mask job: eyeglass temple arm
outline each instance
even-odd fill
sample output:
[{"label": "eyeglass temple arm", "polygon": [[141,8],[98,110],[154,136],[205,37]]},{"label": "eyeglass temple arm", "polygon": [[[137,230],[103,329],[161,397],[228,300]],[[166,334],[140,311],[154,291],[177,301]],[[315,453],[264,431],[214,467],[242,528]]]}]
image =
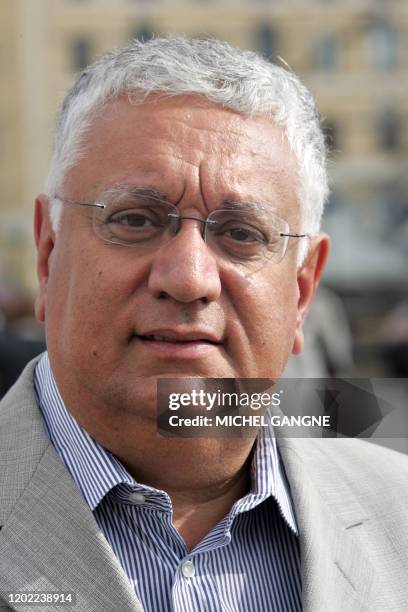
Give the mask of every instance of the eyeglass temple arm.
[{"label": "eyeglass temple arm", "polygon": [[309,237],[310,239],[311,235],[307,233],[302,234],[296,233],[282,233],[281,231],[280,236],[298,238]]},{"label": "eyeglass temple arm", "polygon": [[102,208],[106,208],[106,205],[104,204],[99,203],[95,202],[88,202],[76,200],[73,200],[61,197],[56,194],[55,194],[51,197],[54,199],[60,200],[61,202],[69,204],[85,206]]}]

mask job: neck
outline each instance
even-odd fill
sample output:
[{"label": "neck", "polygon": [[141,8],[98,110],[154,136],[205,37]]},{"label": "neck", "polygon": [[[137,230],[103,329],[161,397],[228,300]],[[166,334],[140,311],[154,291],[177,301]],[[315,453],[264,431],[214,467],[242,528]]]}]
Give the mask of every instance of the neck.
[{"label": "neck", "polygon": [[190,550],[221,520],[228,514],[234,503],[250,490],[250,465],[254,438],[158,438],[156,431],[139,426],[133,430],[125,427],[120,430],[128,432],[127,439],[119,441],[96,438],[103,446],[109,450],[123,463],[130,474],[139,482],[165,491],[172,501],[173,513],[173,523]]},{"label": "neck", "polygon": [[[158,437],[157,424],[153,410],[150,416],[135,413],[131,410],[112,410],[111,405],[86,400],[84,393],[74,396],[62,378],[59,387],[70,412],[91,436],[120,460],[137,482],[165,491],[171,498],[173,510],[173,522],[189,548],[193,547],[221,520],[227,515],[235,502],[250,490],[250,459],[256,433],[251,437],[216,437],[208,438]],[[85,403],[87,410],[81,409]]]},{"label": "neck", "polygon": [[155,439],[155,444],[143,445],[143,453],[127,457],[117,455],[135,479],[151,486],[166,491],[172,501],[173,513],[173,524],[181,535],[190,551],[212,528],[228,514],[235,502],[246,494],[250,488],[250,471],[251,451],[254,440],[232,440],[233,444],[227,444],[225,439]]}]

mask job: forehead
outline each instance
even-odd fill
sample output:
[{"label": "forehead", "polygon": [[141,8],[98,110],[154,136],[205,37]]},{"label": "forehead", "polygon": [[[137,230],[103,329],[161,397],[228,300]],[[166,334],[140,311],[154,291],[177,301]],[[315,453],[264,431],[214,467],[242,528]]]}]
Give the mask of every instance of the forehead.
[{"label": "forehead", "polygon": [[265,117],[253,117],[245,116],[197,96],[160,97],[155,94],[142,103],[133,103],[125,96],[108,103],[96,114],[86,135],[84,154],[68,175],[65,185],[82,197],[94,196],[113,185],[126,183],[158,189],[176,202],[187,192],[190,197],[200,197],[211,207],[223,198],[261,200],[290,209],[297,205],[297,162],[289,147],[283,129]]}]

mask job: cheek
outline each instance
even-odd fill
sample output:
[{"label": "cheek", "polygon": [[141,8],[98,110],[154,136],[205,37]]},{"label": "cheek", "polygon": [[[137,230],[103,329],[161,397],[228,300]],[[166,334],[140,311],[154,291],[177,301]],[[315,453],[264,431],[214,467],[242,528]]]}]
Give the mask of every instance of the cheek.
[{"label": "cheek", "polygon": [[[82,350],[93,359],[97,356],[100,361],[118,362],[121,351],[127,346],[131,334],[134,329],[136,313],[139,317],[149,313],[149,309],[144,307],[147,282],[150,263],[150,257],[142,258],[128,251],[116,249],[112,253],[109,248],[100,256],[78,263],[70,276],[66,307],[70,310],[69,323],[70,333],[75,331],[77,338],[77,350]],[[78,335],[78,326],[82,328]]]},{"label": "cheek", "polygon": [[49,284],[47,292],[46,322],[49,337],[52,333],[54,344],[57,336],[60,345],[64,345],[64,351],[70,347],[74,352],[89,351],[94,343],[100,343],[102,339],[113,327],[121,295],[120,280],[103,266],[104,257],[92,257],[90,253],[83,250],[80,245],[69,245],[66,249],[60,248],[55,258],[50,274]]},{"label": "cheek", "polygon": [[291,285],[273,279],[262,282],[253,280],[246,282],[246,286],[237,291],[234,301],[235,305],[235,316],[231,317],[231,334],[235,339],[235,349],[240,355],[240,362],[245,361],[245,371],[251,371],[253,377],[274,376],[280,375],[291,352],[296,325],[297,307],[297,301],[296,282]]},{"label": "cheek", "polygon": [[269,290],[267,294],[263,295],[259,295],[257,300],[250,299],[247,305],[247,311],[249,315],[247,318],[248,323],[247,328],[249,331],[251,338],[258,341],[262,338],[266,340],[273,340],[274,345],[280,344],[284,344],[289,330],[293,329],[294,332],[296,320],[296,301],[290,296],[279,291],[275,291]]}]

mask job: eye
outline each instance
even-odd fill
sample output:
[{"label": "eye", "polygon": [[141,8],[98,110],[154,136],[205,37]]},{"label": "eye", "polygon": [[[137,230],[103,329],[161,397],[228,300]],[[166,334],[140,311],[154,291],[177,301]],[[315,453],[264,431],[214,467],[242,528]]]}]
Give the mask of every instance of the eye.
[{"label": "eye", "polygon": [[99,230],[103,237],[109,241],[132,245],[139,244],[147,244],[160,239],[166,226],[165,220],[165,211],[159,206],[149,206],[145,204],[140,206],[129,206],[129,202],[124,208],[121,202],[105,217],[100,219]]},{"label": "eye", "polygon": [[242,227],[237,227],[222,231],[222,234],[238,242],[246,243],[261,242],[265,242],[265,239],[259,231]]},{"label": "eye", "polygon": [[131,227],[138,228],[146,228],[158,225],[158,221],[154,222],[149,216],[140,212],[132,211],[128,211],[111,216],[109,220],[110,223]]},{"label": "eye", "polygon": [[215,232],[218,238],[234,243],[244,245],[265,244],[266,239],[262,231],[256,227],[242,219],[226,219],[221,222],[217,222]]}]

